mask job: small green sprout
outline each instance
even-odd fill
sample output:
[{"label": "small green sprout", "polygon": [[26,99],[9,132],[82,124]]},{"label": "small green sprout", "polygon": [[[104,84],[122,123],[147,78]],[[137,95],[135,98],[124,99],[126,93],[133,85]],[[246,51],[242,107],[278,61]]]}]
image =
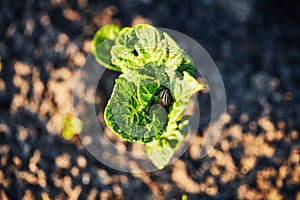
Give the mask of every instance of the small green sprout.
[{"label": "small green sprout", "polygon": [[182,196],[182,200],[188,200],[188,195],[187,194],[183,194]]},{"label": "small green sprout", "polygon": [[83,127],[83,125],[80,119],[77,118],[72,116],[65,116],[63,120],[63,130],[62,135],[64,139],[68,140],[72,139],[74,135],[78,134],[82,131]]}]

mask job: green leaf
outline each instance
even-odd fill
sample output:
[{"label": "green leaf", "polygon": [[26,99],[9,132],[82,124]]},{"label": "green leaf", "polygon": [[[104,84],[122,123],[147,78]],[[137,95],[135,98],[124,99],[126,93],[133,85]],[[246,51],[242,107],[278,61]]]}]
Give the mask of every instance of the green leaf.
[{"label": "green leaf", "polygon": [[126,43],[126,39],[125,41],[126,35],[132,28],[128,27],[124,27],[118,34],[115,40],[115,44],[118,45],[125,45]]},{"label": "green leaf", "polygon": [[63,129],[63,131],[62,135],[65,140],[69,140],[73,138],[74,134],[74,133],[71,129],[65,128],[67,129]]},{"label": "green leaf", "polygon": [[143,67],[143,65],[139,59],[134,55],[131,50],[122,45],[116,45],[112,47],[110,52],[112,56],[111,58],[111,62],[116,66],[120,68],[124,73],[130,71],[134,69],[139,69]]},{"label": "green leaf", "polygon": [[[167,120],[167,116],[168,114],[162,106],[153,104],[154,95],[157,94],[161,84],[160,82],[154,82],[154,77],[149,76],[148,74],[144,74],[143,71],[134,70],[121,75],[120,77],[116,79],[116,83],[111,97],[105,109],[104,116],[107,124],[111,130],[122,138],[131,142],[147,143],[159,138],[161,134],[165,131]],[[149,70],[153,70],[153,66],[149,66]]]},{"label": "green leaf", "polygon": [[129,48],[134,47],[134,49],[137,53],[138,54],[138,58],[143,64],[152,63],[159,65],[163,64],[165,57],[167,53],[167,48],[166,43],[163,39],[163,37],[162,32],[155,28],[149,25],[137,25],[127,34],[126,41],[126,47]]},{"label": "green leaf", "polygon": [[128,71],[136,69],[141,69],[145,64],[152,63],[159,65],[163,65],[174,70],[176,69],[180,72],[186,71],[192,75],[194,74],[194,66],[191,60],[185,51],[179,47],[179,45],[166,33],[158,30],[150,25],[142,24],[136,26],[132,28],[128,27],[121,28],[120,26],[111,24],[103,27],[95,34],[92,43],[92,51],[97,62],[107,68],[112,70],[125,73]]},{"label": "green leaf", "polygon": [[121,30],[122,28],[120,26],[112,24],[110,24],[105,26],[104,26],[96,32],[92,41],[92,50],[94,50],[97,46],[103,42],[103,41],[108,40],[114,41],[116,38],[118,34]]},{"label": "green leaf", "polygon": [[105,40],[97,46],[93,52],[93,54],[97,62],[102,65],[106,68],[108,68],[108,69],[120,72],[122,71],[121,68],[113,64],[112,65],[111,59],[111,55],[110,53],[112,46],[113,48],[114,42],[110,40]]},{"label": "green leaf", "polygon": [[183,79],[177,80],[175,84],[174,85],[174,90],[173,88],[174,93],[173,95],[174,97],[177,101],[174,102],[173,107],[169,115],[170,120],[175,122],[176,121],[180,118],[185,109],[188,105],[191,97],[194,93],[202,90],[206,87],[205,86],[201,84],[193,77],[188,73],[184,71],[183,74]]},{"label": "green leaf", "polygon": [[111,60],[111,56],[110,52],[112,47],[115,43],[114,41],[116,38],[121,29],[121,27],[116,25],[111,24],[103,27],[96,33],[92,41],[92,52],[97,62],[107,68],[112,70],[121,72],[121,71],[120,67],[118,67],[112,64]]},{"label": "green leaf", "polygon": [[177,71],[181,72],[182,74],[183,72],[184,71],[188,72],[191,76],[194,76],[195,70],[194,64],[193,63],[191,59],[188,55],[183,49],[182,52],[183,57],[182,62],[178,68],[177,67]]},{"label": "green leaf", "polygon": [[181,63],[183,58],[182,51],[180,47],[178,45],[168,34],[164,32],[163,34],[166,42],[167,44],[168,53],[165,65],[170,68],[176,70]]},{"label": "green leaf", "polygon": [[141,24],[143,25],[138,25],[132,28],[126,28],[120,32],[116,40],[116,44],[112,49],[111,53],[112,59],[112,63],[117,66],[121,68],[123,72],[135,69],[141,69],[145,64],[154,63],[158,65],[164,64],[167,57],[167,45],[166,40],[164,40],[162,32],[155,28],[149,25]]},{"label": "green leaf", "polygon": [[155,140],[151,142],[146,144],[146,149],[147,155],[148,157],[151,161],[158,169],[162,169],[166,165],[167,165],[174,154],[175,151],[180,145],[184,139],[188,131],[188,120],[185,120],[179,124],[180,129],[167,130],[166,134],[163,134],[159,140]]},{"label": "green leaf", "polygon": [[173,155],[175,151],[183,141],[188,130],[188,123],[187,116],[183,116],[184,111],[188,105],[190,99],[192,94],[205,88],[206,87],[201,84],[188,73],[184,71],[183,73],[183,77],[177,73],[174,83],[171,83],[171,90],[172,94],[175,99],[174,103],[172,104],[172,108],[168,116],[168,123],[166,131],[162,134],[160,139],[147,144],[146,143],[146,148],[147,154],[149,158],[155,166],[159,169],[163,168],[169,162]]}]

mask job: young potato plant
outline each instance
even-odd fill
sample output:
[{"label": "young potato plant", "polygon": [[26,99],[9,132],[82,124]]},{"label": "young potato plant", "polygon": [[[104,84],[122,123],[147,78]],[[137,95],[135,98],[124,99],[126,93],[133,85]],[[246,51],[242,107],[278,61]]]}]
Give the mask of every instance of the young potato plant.
[{"label": "young potato plant", "polygon": [[188,105],[191,97],[195,93],[205,88],[205,86],[199,83],[194,77],[194,66],[192,61],[185,51],[166,33],[152,26],[144,24],[141,24],[131,28],[128,27],[122,28],[116,25],[107,25],[100,29],[95,35],[92,44],[92,51],[94,56],[98,63],[111,70],[113,70],[123,73],[116,79],[114,88],[110,99],[105,109],[104,118],[108,127],[118,136],[130,142],[137,142],[145,144],[148,157],[155,166],[160,169],[167,165],[174,153],[179,147],[187,134],[188,128],[188,116],[184,116],[184,111]]}]

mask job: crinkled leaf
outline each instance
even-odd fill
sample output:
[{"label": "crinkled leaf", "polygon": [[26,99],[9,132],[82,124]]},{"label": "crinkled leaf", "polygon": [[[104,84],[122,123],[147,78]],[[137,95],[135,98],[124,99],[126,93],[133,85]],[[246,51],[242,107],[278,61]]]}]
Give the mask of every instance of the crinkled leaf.
[{"label": "crinkled leaf", "polygon": [[194,68],[193,64],[188,56],[168,34],[160,31],[150,25],[141,24],[132,28],[126,27],[122,29],[116,25],[107,25],[100,29],[95,35],[92,45],[93,54],[98,62],[105,67],[109,69],[125,73],[131,70],[143,68],[144,64],[153,63],[167,67],[180,72],[187,71],[193,76]]},{"label": "crinkled leaf", "polygon": [[163,40],[163,36],[161,32],[157,29],[149,25],[137,25],[127,34],[126,41],[126,47],[129,48],[134,47],[134,49],[137,53],[138,58],[143,64],[152,63],[159,65],[163,64],[167,51],[167,49],[165,41]]},{"label": "crinkled leaf", "polygon": [[163,34],[167,45],[168,52],[165,65],[170,68],[176,70],[181,63],[182,61],[182,51],[180,47],[178,45],[168,34],[164,32]]},{"label": "crinkled leaf", "polygon": [[131,50],[122,45],[116,45],[112,47],[110,52],[112,56],[111,58],[111,62],[116,66],[118,66],[121,70],[122,68],[122,72],[126,72],[130,71],[134,69],[139,69],[143,67],[143,65],[141,61],[134,55]]},{"label": "crinkled leaf", "polygon": [[174,154],[174,153],[178,148],[183,141],[188,131],[188,120],[186,119],[178,125],[181,128],[177,129],[167,130],[165,135],[163,134],[159,140],[156,140],[146,144],[146,149],[147,155],[148,157],[151,161],[158,169],[162,169],[165,165],[167,165]]},{"label": "crinkled leaf", "polygon": [[[154,78],[137,70],[134,70],[122,75],[116,79],[116,83],[111,97],[107,105],[104,113],[106,122],[110,129],[125,140],[145,143],[153,141],[155,139],[159,139],[160,135],[166,130],[167,116],[168,114],[162,106],[158,105],[153,105],[154,96],[157,94],[161,84],[160,82],[153,82]],[[155,66],[151,66],[152,71]]]},{"label": "crinkled leaf", "polygon": [[168,123],[166,132],[162,134],[160,139],[147,144],[146,143],[146,148],[147,154],[149,158],[156,167],[160,169],[164,167],[170,160],[176,150],[182,142],[187,132],[188,121],[183,116],[184,111],[188,105],[190,99],[193,93],[194,93],[203,89],[205,87],[201,84],[188,73],[184,71],[183,74],[183,78],[177,75],[175,83],[171,84],[172,89],[171,89],[173,97],[176,98],[172,105],[172,108],[168,116]]},{"label": "crinkled leaf", "polygon": [[128,27],[124,27],[118,34],[115,40],[115,44],[118,45],[125,45],[126,43],[126,39],[125,41],[126,34],[133,28]]},{"label": "crinkled leaf", "polygon": [[183,79],[177,81],[174,86],[174,93],[173,95],[176,100],[178,100],[173,103],[173,108],[170,113],[169,115],[170,121],[177,121],[181,116],[185,109],[188,105],[191,97],[193,93],[203,90],[205,86],[201,84],[193,77],[188,73],[184,71],[183,74]]},{"label": "crinkled leaf", "polygon": [[183,72],[184,71],[188,72],[191,76],[194,76],[195,70],[195,69],[194,65],[191,59],[188,55],[183,49],[182,52],[182,56],[183,54],[182,63],[180,65],[177,69],[177,71],[181,72],[182,74]]},{"label": "crinkled leaf", "polygon": [[111,53],[112,59],[112,63],[117,66],[121,68],[123,72],[127,72],[128,70],[137,69],[143,68],[144,65],[150,63],[154,63],[160,66],[161,65],[175,70],[179,67],[182,61],[182,53],[180,48],[177,44],[167,33],[163,33],[157,29],[149,25],[141,24],[143,25],[138,25],[132,28],[126,28],[125,30],[120,32],[116,40],[116,44],[112,49]]}]

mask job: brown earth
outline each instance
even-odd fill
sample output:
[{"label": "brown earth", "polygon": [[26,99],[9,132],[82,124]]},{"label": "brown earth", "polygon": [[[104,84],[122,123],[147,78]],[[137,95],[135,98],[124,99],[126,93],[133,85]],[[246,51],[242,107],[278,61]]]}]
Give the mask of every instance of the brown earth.
[{"label": "brown earth", "polygon": [[[243,1],[171,1],[141,0],[105,1],[100,2],[84,0],[73,1],[59,0],[4,1],[0,2],[0,52],[2,67],[0,67],[0,199],[178,199],[186,195],[191,199],[300,199],[300,116],[299,94],[300,60],[299,42],[300,30],[300,4],[292,1],[265,1],[261,2]],[[148,173],[134,174],[120,172],[104,165],[92,157],[85,149],[77,137],[67,141],[62,138],[63,118],[72,114],[72,89],[75,76],[90,51],[91,40],[95,32],[104,25],[112,23],[128,26],[140,23],[150,23],[156,26],[175,29],[196,39],[210,54],[218,66],[226,88],[228,103],[225,126],[220,139],[214,149],[203,159],[198,158],[209,120],[210,104],[208,93],[198,96],[202,118],[196,139],[186,153],[178,160],[163,170]]]}]

